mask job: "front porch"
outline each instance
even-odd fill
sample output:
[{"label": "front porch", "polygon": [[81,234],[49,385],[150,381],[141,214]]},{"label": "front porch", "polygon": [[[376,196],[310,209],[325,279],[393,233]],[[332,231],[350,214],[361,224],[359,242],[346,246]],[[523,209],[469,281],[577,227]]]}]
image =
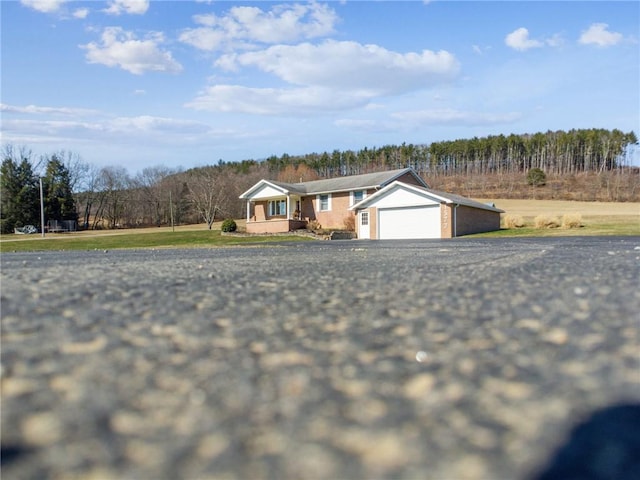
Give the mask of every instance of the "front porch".
[{"label": "front porch", "polygon": [[253,219],[247,221],[246,228],[247,233],[283,233],[306,228],[307,224],[306,220],[288,219],[253,220]]},{"label": "front porch", "polygon": [[284,233],[296,230],[307,228],[307,220],[301,214],[302,197],[296,194],[292,194],[288,192],[282,194],[274,195],[275,192],[264,192],[256,198],[251,197],[247,198],[247,218],[246,229],[247,233]]}]

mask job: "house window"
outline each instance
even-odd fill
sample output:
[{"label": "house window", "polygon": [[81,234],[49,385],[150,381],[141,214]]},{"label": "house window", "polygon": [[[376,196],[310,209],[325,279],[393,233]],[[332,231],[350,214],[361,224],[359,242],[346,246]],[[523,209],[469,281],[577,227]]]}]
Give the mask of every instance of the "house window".
[{"label": "house window", "polygon": [[351,204],[354,205],[358,203],[364,199],[366,195],[364,190],[361,190],[357,191],[353,191],[352,194],[352,200]]},{"label": "house window", "polygon": [[331,210],[331,198],[330,194],[322,194],[317,196],[319,208],[319,211],[327,211]]},{"label": "house window", "polygon": [[368,226],[369,224],[369,213],[367,212],[362,212],[361,215],[361,226]]},{"label": "house window", "polygon": [[276,200],[274,201],[269,201],[269,215],[273,217],[274,216],[286,216],[286,200]]}]

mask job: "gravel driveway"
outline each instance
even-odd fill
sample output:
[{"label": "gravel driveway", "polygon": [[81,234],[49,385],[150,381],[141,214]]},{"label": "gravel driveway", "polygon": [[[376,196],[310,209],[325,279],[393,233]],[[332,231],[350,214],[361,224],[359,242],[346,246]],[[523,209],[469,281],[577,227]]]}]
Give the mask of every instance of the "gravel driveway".
[{"label": "gravel driveway", "polygon": [[20,253],[1,254],[2,478],[269,479],[403,478],[410,479],[525,479],[544,468],[575,425],[599,409],[640,400],[639,321],[640,237],[613,238],[573,237],[546,239],[459,239],[444,241],[386,242],[347,241],[282,244],[278,246],[204,249]]}]

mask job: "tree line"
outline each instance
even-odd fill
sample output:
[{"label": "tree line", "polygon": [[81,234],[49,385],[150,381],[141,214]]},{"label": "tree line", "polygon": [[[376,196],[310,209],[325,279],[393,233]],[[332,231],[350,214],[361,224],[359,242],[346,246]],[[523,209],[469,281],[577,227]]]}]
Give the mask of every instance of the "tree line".
[{"label": "tree line", "polygon": [[42,179],[45,226],[54,221],[75,221],[79,229],[104,229],[186,224],[206,222],[210,229],[214,222],[224,217],[240,218],[244,216],[244,203],[238,199],[240,194],[262,178],[270,177],[266,165],[251,162],[244,165],[220,162],[216,165],[191,169],[186,171],[160,166],[148,167],[132,176],[124,167],[111,166],[99,168],[82,160],[78,155],[63,151],[37,157],[26,147],[16,148],[10,145],[3,147],[3,159],[0,168],[0,229],[2,233],[13,233],[15,228],[27,225],[41,226],[40,197],[39,184]]},{"label": "tree line", "polygon": [[[40,225],[41,213],[49,220],[77,222],[76,202],[73,191],[75,186],[70,170],[74,157],[69,155],[66,166],[62,155],[56,154],[40,159],[37,163],[33,163],[29,154],[23,149],[17,152],[9,145],[4,152],[4,158],[0,167],[0,229],[3,234],[13,232],[14,228],[26,225]],[[40,175],[35,174],[39,169],[43,170]],[[43,211],[41,212],[41,195],[42,191],[42,201]]]},{"label": "tree line", "polygon": [[282,155],[268,157],[266,161],[272,171],[279,171],[288,165],[303,163],[315,171],[317,175],[323,178],[364,173],[410,166],[420,174],[426,177],[458,175],[525,173],[532,168],[539,168],[548,174],[563,175],[585,172],[600,172],[613,170],[629,166],[629,147],[639,144],[634,132],[624,133],[620,130],[590,129],[566,131],[549,131],[545,133],[500,135],[436,142],[426,145],[403,144],[399,146],[389,145],[376,148],[366,148],[356,151],[350,150],[308,154],[299,156]]},{"label": "tree line", "polygon": [[207,222],[209,228],[222,217],[243,218],[246,204],[237,197],[262,178],[292,183],[408,167],[413,167],[429,184],[446,185],[454,193],[469,194],[468,187],[491,175],[509,179],[524,178],[531,169],[539,169],[552,177],[588,173],[604,177],[613,172],[638,171],[630,168],[629,151],[639,143],[633,132],[624,133],[619,130],[589,129],[506,136],[502,135],[438,142],[427,145],[407,144],[310,154],[271,156],[263,160],[246,160],[239,162],[219,161],[213,165],[185,170],[159,166],[146,168],[132,176],[124,167],[111,166],[100,168],[84,161],[75,153],[62,151],[36,158],[27,147],[16,148],[10,145],[3,147],[0,171],[0,228],[3,233],[12,233],[14,228],[30,224],[40,226],[39,181],[43,184],[45,221],[75,221],[83,229],[114,228]]}]

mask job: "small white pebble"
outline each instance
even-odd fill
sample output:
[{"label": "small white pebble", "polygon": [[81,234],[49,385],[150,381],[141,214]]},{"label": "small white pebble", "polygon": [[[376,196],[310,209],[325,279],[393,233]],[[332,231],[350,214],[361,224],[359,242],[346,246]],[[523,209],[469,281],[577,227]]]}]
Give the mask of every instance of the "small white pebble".
[{"label": "small white pebble", "polygon": [[428,356],[428,354],[424,351],[418,351],[415,358],[416,358],[417,361],[421,363],[427,360]]},{"label": "small white pebble", "polygon": [[587,290],[585,288],[579,287],[575,287],[574,290],[575,295],[576,295],[580,296],[585,294]]},{"label": "small white pebble", "polygon": [[617,252],[611,251],[606,252],[610,255],[616,255],[616,253]]}]

